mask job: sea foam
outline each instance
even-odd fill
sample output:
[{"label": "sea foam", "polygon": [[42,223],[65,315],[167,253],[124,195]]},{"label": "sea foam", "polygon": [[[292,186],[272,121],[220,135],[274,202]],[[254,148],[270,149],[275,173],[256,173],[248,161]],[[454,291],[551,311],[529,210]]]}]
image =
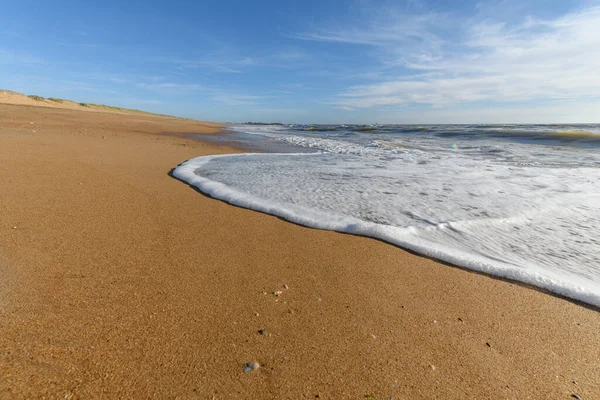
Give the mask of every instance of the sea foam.
[{"label": "sea foam", "polygon": [[547,146],[540,148],[527,143],[454,140],[452,145],[437,137],[374,135],[357,137],[342,134],[309,136],[294,130],[244,127],[298,146],[320,150],[310,154],[244,154],[200,157],[187,161],[175,169],[174,176],[196,187],[206,194],[233,204],[278,216],[302,225],[377,238],[424,255],[466,268],[526,283],[600,307],[600,239],[595,234],[600,223],[600,182],[599,155],[594,151],[583,153],[577,149]]}]

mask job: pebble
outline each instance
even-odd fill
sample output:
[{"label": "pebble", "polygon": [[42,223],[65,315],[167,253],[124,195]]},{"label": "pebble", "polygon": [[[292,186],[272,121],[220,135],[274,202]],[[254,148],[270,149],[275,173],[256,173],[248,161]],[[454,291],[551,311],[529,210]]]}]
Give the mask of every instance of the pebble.
[{"label": "pebble", "polygon": [[255,362],[247,362],[243,370],[244,373],[248,373],[249,372],[258,370],[260,367],[259,363]]},{"label": "pebble", "polygon": [[13,226],[12,230],[13,229],[17,229],[17,226]]},{"label": "pebble", "polygon": [[274,295],[278,297],[279,296],[281,296],[283,292],[281,291],[276,291],[275,290]]},{"label": "pebble", "polygon": [[264,329],[260,329],[259,331],[258,329],[258,332],[260,335],[264,335],[265,334],[265,330]]},{"label": "pebble", "polygon": [[260,315],[258,312],[254,312],[254,316],[257,317]]},{"label": "pebble", "polygon": [[283,287],[283,289],[288,290],[289,288],[290,287],[286,284],[284,284]]},{"label": "pebble", "polygon": [[486,346],[490,348],[492,347],[490,343],[488,342],[486,342]]},{"label": "pebble", "polygon": [[571,397],[578,400],[583,400],[582,397],[577,394],[572,394]]},{"label": "pebble", "polygon": [[429,365],[430,369],[433,371],[437,370],[435,369],[437,368],[433,365]]}]

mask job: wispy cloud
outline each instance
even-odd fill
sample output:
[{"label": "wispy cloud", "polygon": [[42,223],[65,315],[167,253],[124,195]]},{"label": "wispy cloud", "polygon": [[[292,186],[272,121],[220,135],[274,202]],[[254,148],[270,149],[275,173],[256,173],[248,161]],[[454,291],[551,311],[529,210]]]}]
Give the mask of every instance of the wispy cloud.
[{"label": "wispy cloud", "polygon": [[11,31],[0,31],[0,36],[18,37],[22,37],[22,35],[17,32]]},{"label": "wispy cloud", "polygon": [[[517,24],[488,19],[463,23],[438,14],[427,14],[397,19],[372,20],[358,28],[339,28],[299,35],[303,39],[350,43],[379,49],[378,69],[371,72],[376,76],[388,76],[375,83],[354,85],[336,96],[331,102],[347,110],[380,106],[400,106],[418,103],[440,108],[481,101],[504,103],[549,100],[575,100],[600,97],[600,80],[598,74],[600,63],[600,7],[595,5],[552,19],[522,18]],[[455,27],[455,33],[450,41],[440,37],[439,19],[444,19],[444,29]]]},{"label": "wispy cloud", "polygon": [[45,60],[37,56],[23,52],[0,48],[0,64],[21,65],[26,65],[43,64],[47,62]]},{"label": "wispy cloud", "polygon": [[96,43],[71,42],[67,41],[55,41],[54,44],[63,47],[68,47],[77,48],[85,50],[107,49],[107,46],[102,44]]},{"label": "wispy cloud", "polygon": [[[109,82],[119,87],[119,90],[141,90],[151,95],[155,95],[172,98],[186,96],[201,97],[216,102],[233,106],[254,104],[264,99],[276,97],[276,93],[268,90],[266,94],[261,95],[228,89],[218,85],[213,85],[203,84],[181,80],[177,81],[172,81],[167,77],[159,75],[149,75],[145,76],[121,74],[104,74],[86,73],[78,77],[99,82]],[[145,101],[129,98],[129,103],[136,103],[146,105],[157,105],[166,103],[153,100]]]},{"label": "wispy cloud", "polygon": [[248,105],[254,104],[262,99],[269,97],[267,96],[257,95],[253,94],[241,93],[221,88],[202,85],[194,83],[157,82],[138,82],[134,84],[138,88],[157,93],[164,96],[199,95],[216,102],[231,106]]},{"label": "wispy cloud", "polygon": [[202,91],[207,89],[203,86],[198,84],[192,83],[174,83],[170,82],[152,83],[145,83],[139,82],[134,84],[139,88],[154,91],[163,94],[170,94],[193,93]]},{"label": "wispy cloud", "polygon": [[433,31],[445,25],[447,17],[442,14],[433,12],[420,14],[413,14],[390,8],[383,8],[364,16],[365,21],[357,23],[351,22],[350,26],[333,23],[326,29],[316,29],[309,32],[303,32],[290,36],[298,39],[375,46],[382,48],[396,47],[400,45],[404,46],[419,43],[420,45],[425,44],[430,47],[436,48],[440,46],[443,41]]},{"label": "wispy cloud", "polygon": [[162,101],[158,100],[151,99],[135,98],[126,98],[124,99],[120,99],[121,101],[134,104],[147,105],[159,105],[164,104]]},{"label": "wispy cloud", "polygon": [[256,65],[256,61],[250,57],[246,57],[238,59],[235,59],[223,56],[211,56],[204,59],[170,59],[163,62],[166,64],[170,64],[175,65],[175,68],[179,70],[194,69],[209,69],[217,72],[228,73],[242,73],[241,67]]},{"label": "wispy cloud", "polygon": [[230,67],[224,66],[216,66],[215,69],[217,72],[224,73],[230,73],[239,74],[244,73],[239,69],[235,69]]},{"label": "wispy cloud", "polygon": [[248,95],[232,93],[228,92],[215,91],[211,96],[211,100],[217,101],[224,104],[233,106],[246,105],[250,105],[255,104],[257,100],[265,99],[265,96]]},{"label": "wispy cloud", "polygon": [[92,84],[88,82],[83,81],[67,80],[66,80],[52,84],[58,87],[60,84],[60,90],[67,92],[82,92],[99,93],[103,93],[116,94],[116,91],[107,88]]},{"label": "wispy cloud", "polygon": [[200,59],[179,59],[177,58],[160,61],[163,63],[175,65],[177,69],[181,70],[190,69],[207,69],[222,73],[229,73],[240,74],[251,68],[262,68],[266,67],[275,68],[287,68],[297,66],[302,63],[307,63],[310,59],[309,55],[300,51],[290,50],[284,50],[268,54],[247,56],[249,55],[241,55],[237,52],[230,50],[229,51],[210,54]]}]

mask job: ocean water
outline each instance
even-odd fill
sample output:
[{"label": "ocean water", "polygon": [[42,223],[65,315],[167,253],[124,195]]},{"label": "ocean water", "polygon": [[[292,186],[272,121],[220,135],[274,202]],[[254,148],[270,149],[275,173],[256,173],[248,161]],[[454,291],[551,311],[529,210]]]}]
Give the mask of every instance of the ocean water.
[{"label": "ocean water", "polygon": [[474,270],[527,283],[600,307],[600,125],[435,125],[418,126],[396,125],[370,126],[235,125],[226,140],[240,142],[256,151],[248,154],[201,157],[186,161],[174,171],[174,175],[214,197],[236,205],[272,214],[303,225],[377,238],[430,257]]}]

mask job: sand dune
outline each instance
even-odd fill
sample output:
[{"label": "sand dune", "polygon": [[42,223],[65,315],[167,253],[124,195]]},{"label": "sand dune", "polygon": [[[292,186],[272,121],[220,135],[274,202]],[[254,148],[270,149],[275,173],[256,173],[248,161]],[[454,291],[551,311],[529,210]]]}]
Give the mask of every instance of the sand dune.
[{"label": "sand dune", "polygon": [[[30,106],[56,108],[84,111],[103,112],[122,114],[149,115],[159,115],[148,112],[107,105],[72,101],[70,100],[50,97],[46,98],[35,95],[27,95],[13,91],[0,89],[0,104],[26,105]],[[162,117],[170,117],[161,114]]]}]

